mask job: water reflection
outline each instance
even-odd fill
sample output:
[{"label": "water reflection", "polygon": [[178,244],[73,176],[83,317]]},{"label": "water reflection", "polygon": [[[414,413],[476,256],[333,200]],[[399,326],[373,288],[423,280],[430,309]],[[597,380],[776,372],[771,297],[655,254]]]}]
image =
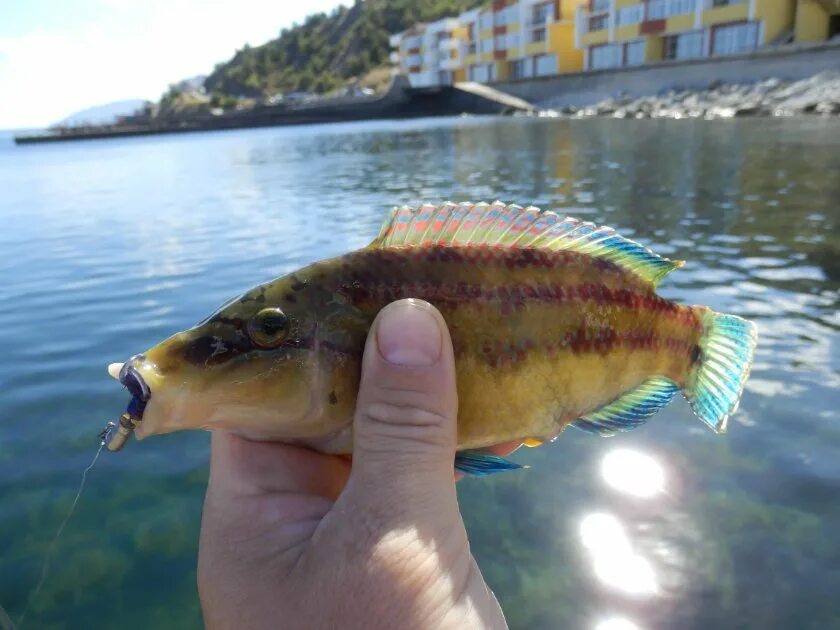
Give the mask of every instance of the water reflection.
[{"label": "water reflection", "polygon": [[595,575],[603,584],[631,596],[648,597],[656,594],[659,590],[654,570],[650,562],[635,550],[621,522],[613,515],[606,513],[592,513],[583,518],[580,525],[580,534],[583,545],[590,554]]},{"label": "water reflection", "polygon": [[652,457],[644,453],[628,449],[619,448],[609,452],[604,456],[601,466],[601,473],[604,480],[609,486],[623,493],[641,498],[650,498],[665,490],[665,475],[663,467]]},{"label": "water reflection", "polygon": [[600,622],[595,626],[595,630],[641,630],[640,626],[625,618],[619,617],[613,617]]},{"label": "water reflection", "polygon": [[[305,263],[367,244],[391,204],[476,199],[531,203],[612,226],[661,253],[689,261],[659,286],[664,297],[754,318],[762,334],[752,377],[728,436],[714,436],[694,418],[685,400],[676,400],[638,431],[607,441],[568,431],[554,444],[516,455],[531,471],[458,484],[473,552],[515,630],[565,627],[602,629],[697,627],[836,627],[840,618],[837,529],[840,522],[840,309],[840,127],[827,121],[560,121],[474,118],[444,121],[404,121],[200,134],[15,150],[0,145],[0,341],[5,352],[0,371],[0,603],[16,617],[38,577],[38,560],[63,517],[102,420],[126,402],[102,368],[189,326],[239,291]],[[120,618],[123,630],[200,626],[195,586],[195,550],[206,471],[207,435],[181,434],[139,444],[123,456],[102,459],[55,555],[56,574],[48,580],[32,626],[105,628]],[[569,514],[596,516],[569,524]],[[647,593],[629,596],[627,582]],[[116,595],[103,601],[102,588]]]}]

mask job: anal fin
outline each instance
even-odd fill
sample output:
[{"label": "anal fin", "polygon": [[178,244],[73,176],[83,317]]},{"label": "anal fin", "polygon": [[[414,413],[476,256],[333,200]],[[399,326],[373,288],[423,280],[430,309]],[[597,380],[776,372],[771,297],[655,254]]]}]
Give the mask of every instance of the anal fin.
[{"label": "anal fin", "polygon": [[636,388],[625,393],[612,402],[572,422],[570,426],[589,432],[605,436],[611,436],[618,432],[631,430],[643,424],[652,416],[668,404],[679,390],[678,386],[665,377],[657,376],[648,379]]},{"label": "anal fin", "polygon": [[484,476],[496,473],[523,468],[523,466],[514,462],[498,456],[474,450],[457,451],[455,458],[455,469],[466,474],[474,476]]}]

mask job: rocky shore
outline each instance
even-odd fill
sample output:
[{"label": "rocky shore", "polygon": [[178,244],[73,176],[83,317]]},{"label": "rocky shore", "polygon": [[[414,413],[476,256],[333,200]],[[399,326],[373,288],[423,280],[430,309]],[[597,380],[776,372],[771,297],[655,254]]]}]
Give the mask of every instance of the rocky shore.
[{"label": "rocky shore", "polygon": [[733,85],[716,82],[705,89],[683,90],[673,90],[659,95],[634,98],[624,95],[608,98],[591,106],[552,108],[550,103],[542,104],[547,108],[541,112],[542,116],[583,118],[592,117],[634,118],[699,118],[710,119],[755,116],[786,116],[807,115],[840,116],[840,73],[826,72],[807,79],[791,82],[775,79],[764,80],[758,83]]}]

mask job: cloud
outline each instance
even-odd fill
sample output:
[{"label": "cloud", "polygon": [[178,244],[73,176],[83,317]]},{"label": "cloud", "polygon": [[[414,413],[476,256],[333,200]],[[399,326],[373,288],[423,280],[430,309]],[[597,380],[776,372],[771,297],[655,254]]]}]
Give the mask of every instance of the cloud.
[{"label": "cloud", "polygon": [[296,2],[269,0],[240,0],[235,3],[216,0],[98,0],[96,12],[81,25],[65,32],[35,28],[21,35],[0,38],[0,128],[35,127],[50,124],[80,109],[117,100],[136,98],[157,99],[170,83],[190,76],[209,73],[215,64],[226,60],[245,43],[256,45],[275,37],[281,29],[313,12],[330,10],[341,3],[336,0],[315,0]]}]

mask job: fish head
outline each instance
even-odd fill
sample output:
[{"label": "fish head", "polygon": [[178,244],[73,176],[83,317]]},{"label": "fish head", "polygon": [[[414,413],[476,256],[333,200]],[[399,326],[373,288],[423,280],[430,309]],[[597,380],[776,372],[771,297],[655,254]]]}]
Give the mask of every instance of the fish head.
[{"label": "fish head", "polygon": [[235,429],[241,434],[258,439],[266,425],[271,427],[273,437],[282,436],[293,438],[311,433],[311,423],[319,416],[321,401],[326,398],[319,358],[319,327],[315,312],[302,301],[294,299],[293,279],[281,278],[266,285],[262,285],[229,302],[195,327],[176,334],[141,354],[134,356],[119,369],[119,380],[134,396],[128,411],[134,415],[138,437],[184,429],[201,428]]}]

